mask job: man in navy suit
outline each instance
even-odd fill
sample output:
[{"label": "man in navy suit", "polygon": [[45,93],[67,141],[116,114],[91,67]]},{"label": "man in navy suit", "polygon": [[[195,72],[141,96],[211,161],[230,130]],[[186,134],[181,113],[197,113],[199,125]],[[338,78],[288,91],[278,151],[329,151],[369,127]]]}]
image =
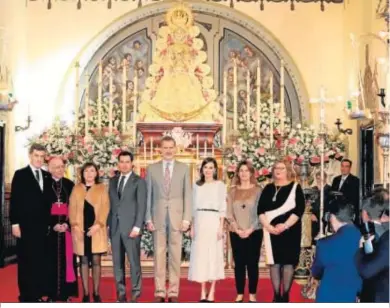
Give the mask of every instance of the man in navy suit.
[{"label": "man in navy suit", "polygon": [[[389,217],[388,210],[382,215],[381,222],[382,224],[381,229],[384,231],[380,234],[376,232],[375,240],[371,238],[368,240],[373,241],[374,252],[370,254],[366,254],[362,248],[356,256],[356,262],[359,273],[364,280],[364,293],[362,292],[361,302],[366,302],[389,303]],[[376,224],[375,228],[377,228]]]},{"label": "man in navy suit", "polygon": [[312,274],[315,279],[321,280],[316,297],[316,302],[323,303],[349,303],[356,302],[357,296],[361,288],[362,280],[359,275],[354,260],[356,254],[359,248],[359,243],[361,236],[358,228],[353,224],[354,210],[352,205],[336,200],[330,207],[330,211],[329,222],[335,234],[326,238],[319,240],[317,244],[317,248],[315,259],[312,268]]},{"label": "man in navy suit", "polygon": [[354,206],[354,214],[355,216],[354,221],[356,225],[360,225],[360,182],[359,178],[351,174],[352,161],[348,159],[344,159],[341,163],[341,175],[334,178],[332,184],[331,191],[338,191],[342,193],[347,202]]},{"label": "man in navy suit", "polygon": [[30,148],[29,153],[30,163],[27,167],[17,170],[14,175],[11,186],[10,215],[10,219],[12,226],[12,233],[17,239],[17,252],[18,274],[19,302],[38,302],[42,301],[42,296],[46,295],[45,266],[45,255],[47,235],[48,231],[50,210],[46,201],[44,191],[50,189],[50,177],[49,173],[41,169],[43,165],[46,151],[42,145],[34,144]]}]

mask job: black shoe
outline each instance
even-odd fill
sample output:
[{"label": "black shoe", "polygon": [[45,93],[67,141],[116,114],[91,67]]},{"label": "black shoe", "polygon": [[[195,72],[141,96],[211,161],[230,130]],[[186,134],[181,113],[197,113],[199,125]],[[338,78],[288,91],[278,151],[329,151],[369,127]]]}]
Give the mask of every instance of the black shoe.
[{"label": "black shoe", "polygon": [[89,303],[90,301],[90,296],[88,295],[84,295],[82,301],[84,303]]},{"label": "black shoe", "polygon": [[203,303],[208,302],[207,299],[201,299],[199,302]]},{"label": "black shoe", "polygon": [[46,301],[46,302],[51,303],[57,302],[55,301],[57,300],[53,297],[48,297]]},{"label": "black shoe", "polygon": [[281,303],[281,301],[282,303],[281,298],[279,294],[274,294],[274,297],[272,302],[275,303]]},{"label": "black shoe", "polygon": [[99,294],[93,294],[93,301],[96,303],[101,303],[102,302],[101,298]]},{"label": "black shoe", "polygon": [[239,300],[236,300],[235,303],[243,303],[243,299]]},{"label": "black shoe", "polygon": [[279,302],[285,303],[289,303],[289,295],[287,292],[285,295],[284,293],[281,297],[281,301]]},{"label": "black shoe", "polygon": [[126,303],[127,301],[126,296],[119,296],[117,300],[118,303]]}]

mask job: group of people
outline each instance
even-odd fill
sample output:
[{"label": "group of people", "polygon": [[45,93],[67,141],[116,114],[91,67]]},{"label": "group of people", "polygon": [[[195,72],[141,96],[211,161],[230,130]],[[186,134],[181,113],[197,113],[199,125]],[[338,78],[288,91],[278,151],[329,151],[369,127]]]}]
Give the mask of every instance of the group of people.
[{"label": "group of people", "polygon": [[[216,281],[224,279],[224,247],[223,243],[224,223],[228,222],[234,262],[234,270],[237,294],[234,302],[243,302],[246,280],[248,276],[249,302],[256,302],[258,279],[260,251],[263,240],[274,293],[274,302],[288,302],[295,268],[299,260],[301,237],[301,218],[305,208],[305,198],[302,188],[295,180],[293,168],[289,162],[279,161],[274,164],[272,172],[273,181],[262,189],[257,185],[254,169],[249,160],[238,163],[232,185],[229,189],[218,178],[218,165],[214,158],[207,158],[202,162],[198,181],[191,186],[189,167],[175,159],[176,143],[172,137],[164,136],[160,142],[162,160],[149,166],[145,180],[133,172],[133,153],[121,152],[118,157],[118,174],[110,180],[108,187],[99,182],[98,166],[91,162],[85,163],[81,170],[81,181],[76,185],[64,177],[65,165],[61,158],[52,158],[48,165],[50,174],[43,170],[45,148],[34,143],[29,150],[30,165],[16,172],[12,182],[10,215],[13,235],[17,238],[19,301],[24,302],[40,302],[44,296],[48,296],[48,301],[66,301],[77,295],[77,263],[83,287],[82,302],[101,302],[99,287],[101,272],[101,256],[107,252],[110,237],[117,297],[117,302],[127,302],[125,275],[125,257],[129,260],[131,271],[131,287],[130,302],[137,302],[142,292],[141,249],[141,237],[144,225],[153,234],[154,256],[154,277],[155,287],[154,302],[178,302],[180,285],[180,273],[183,233],[188,231],[192,238],[188,279],[201,284],[200,302],[214,302]],[[90,268],[92,271],[93,292],[91,297],[89,287]],[[168,287],[166,286],[168,263]],[[36,277],[46,278],[38,281]]]}]

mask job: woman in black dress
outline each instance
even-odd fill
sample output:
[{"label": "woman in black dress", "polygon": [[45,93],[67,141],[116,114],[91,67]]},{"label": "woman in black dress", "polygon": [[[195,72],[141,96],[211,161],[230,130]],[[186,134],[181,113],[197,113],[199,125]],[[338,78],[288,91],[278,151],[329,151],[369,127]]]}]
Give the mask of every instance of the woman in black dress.
[{"label": "woman in black dress", "polygon": [[99,183],[98,168],[94,163],[87,163],[82,167],[81,174],[81,183],[75,186],[70,197],[69,218],[72,229],[73,243],[74,250],[80,259],[80,269],[84,293],[83,302],[90,302],[89,287],[89,268],[92,267],[93,289],[93,302],[101,302],[101,298],[99,294],[99,290],[101,274],[101,255],[107,252],[108,246],[107,228],[106,224],[109,211],[109,202],[108,191],[104,184]]},{"label": "woman in black dress", "polygon": [[301,237],[301,223],[300,219],[303,214],[305,207],[305,201],[303,192],[301,186],[297,183],[293,181],[293,170],[289,162],[279,161],[274,164],[272,172],[273,179],[273,183],[268,184],[264,189],[259,200],[257,212],[264,231],[264,241],[266,253],[266,262],[270,267],[271,279],[274,291],[274,302],[289,302],[289,292],[293,281],[294,269],[299,261]]}]

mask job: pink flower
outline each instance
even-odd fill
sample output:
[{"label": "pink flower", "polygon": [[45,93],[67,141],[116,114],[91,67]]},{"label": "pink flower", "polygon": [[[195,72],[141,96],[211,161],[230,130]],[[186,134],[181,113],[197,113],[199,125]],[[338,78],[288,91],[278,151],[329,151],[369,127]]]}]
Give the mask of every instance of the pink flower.
[{"label": "pink flower", "polygon": [[69,144],[72,142],[72,138],[68,136],[68,138],[67,136],[65,140],[66,144],[70,145]]},{"label": "pink flower", "polygon": [[336,159],[341,157],[341,154],[340,153],[336,153],[335,156]]},{"label": "pink flower", "polygon": [[270,174],[270,170],[266,168],[262,168],[260,171],[260,174],[264,176],[266,176]]},{"label": "pink flower", "polygon": [[260,176],[260,172],[256,169],[254,173],[255,178],[258,178]]},{"label": "pink flower", "polygon": [[287,156],[287,160],[290,162],[294,161],[297,157],[295,154],[291,154]]},{"label": "pink flower", "polygon": [[87,149],[87,151],[90,155],[91,154],[93,153],[93,149],[90,145]]},{"label": "pink flower", "polygon": [[301,155],[297,158],[297,163],[299,164],[303,162],[304,161],[304,157],[305,156]]},{"label": "pink flower", "polygon": [[294,145],[298,142],[298,139],[294,137],[290,139],[289,140],[289,144]]},{"label": "pink flower", "polygon": [[116,157],[121,153],[121,149],[119,148],[117,149],[112,150],[112,155],[114,155]]},{"label": "pink flower", "polygon": [[265,154],[266,150],[262,147],[260,149],[259,147],[256,151],[256,154],[260,156],[263,156]]},{"label": "pink flower", "polygon": [[236,146],[238,145],[234,146],[234,153],[237,157],[241,157],[242,153],[242,149],[241,146]]},{"label": "pink flower", "polygon": [[69,156],[69,154],[64,154],[63,156],[63,160],[68,160]]},{"label": "pink flower", "polygon": [[319,156],[315,156],[311,158],[310,161],[312,164],[316,164],[320,163],[321,160]]}]

